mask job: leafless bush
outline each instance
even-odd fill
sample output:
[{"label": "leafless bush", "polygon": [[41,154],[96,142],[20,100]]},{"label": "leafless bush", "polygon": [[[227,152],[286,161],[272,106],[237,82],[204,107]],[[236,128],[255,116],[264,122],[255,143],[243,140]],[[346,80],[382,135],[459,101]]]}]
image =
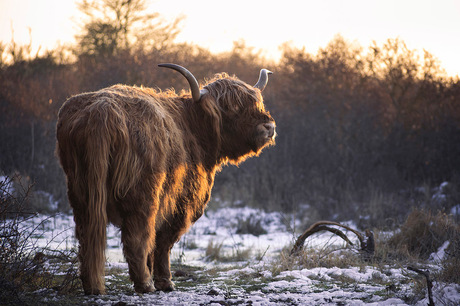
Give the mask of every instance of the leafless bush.
[{"label": "leafless bush", "polygon": [[41,289],[53,289],[59,292],[73,292],[77,287],[77,272],[73,263],[73,252],[63,252],[46,248],[38,248],[36,236],[42,236],[44,230],[39,225],[24,231],[24,224],[37,215],[33,213],[26,213],[24,207],[30,194],[30,185],[26,187],[20,193],[12,192],[12,180],[20,181],[19,177],[11,178],[3,176],[0,183],[0,287],[8,289],[0,291],[0,300],[6,304],[16,304],[23,301],[25,293]]}]

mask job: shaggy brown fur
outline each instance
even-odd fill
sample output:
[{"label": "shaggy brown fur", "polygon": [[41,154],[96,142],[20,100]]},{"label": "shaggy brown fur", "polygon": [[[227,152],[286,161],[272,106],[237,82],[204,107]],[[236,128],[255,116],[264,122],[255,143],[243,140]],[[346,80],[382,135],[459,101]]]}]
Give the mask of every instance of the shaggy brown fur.
[{"label": "shaggy brown fur", "polygon": [[150,292],[156,289],[167,291],[175,289],[171,279],[169,255],[173,245],[202,214],[209,199],[216,172],[226,163],[238,163],[250,156],[259,154],[263,147],[274,143],[274,121],[264,107],[260,90],[226,74],[218,75],[203,88],[207,90],[199,102],[193,102],[189,94],[177,95],[173,92],[157,92],[152,89],[117,85],[94,92],[73,96],[65,102],[60,110],[57,126],[57,153],[67,177],[68,197],[73,210],[76,227],[76,236],[80,243],[79,254],[81,278],[85,294],[104,294],[104,272],[107,222],[111,222],[120,228],[124,254],[129,267],[129,274],[137,292]]}]

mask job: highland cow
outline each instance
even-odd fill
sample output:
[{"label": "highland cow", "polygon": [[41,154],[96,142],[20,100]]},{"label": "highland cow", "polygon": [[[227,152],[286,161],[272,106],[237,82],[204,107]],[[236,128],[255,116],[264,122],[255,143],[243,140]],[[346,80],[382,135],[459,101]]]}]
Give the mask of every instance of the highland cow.
[{"label": "highland cow", "polygon": [[105,292],[104,277],[106,239],[106,227],[109,222],[120,228],[124,254],[135,291],[142,293],[158,290],[167,291],[174,290],[170,269],[170,249],[202,214],[209,199],[216,172],[226,163],[237,164],[249,157],[258,155],[264,147],[275,143],[275,122],[265,109],[261,93],[267,82],[270,71],[262,69],[257,84],[252,86],[226,74],[219,74],[201,89],[194,76],[185,68],[172,64],[163,64],[159,66],[177,70],[186,78],[191,88],[191,94],[176,95],[173,90],[162,92],[147,88],[117,85],[94,92],[79,94],[68,99],[59,111],[57,127],[57,154],[67,178],[68,198],[73,211],[79,245],[80,276],[85,294],[101,294]]}]

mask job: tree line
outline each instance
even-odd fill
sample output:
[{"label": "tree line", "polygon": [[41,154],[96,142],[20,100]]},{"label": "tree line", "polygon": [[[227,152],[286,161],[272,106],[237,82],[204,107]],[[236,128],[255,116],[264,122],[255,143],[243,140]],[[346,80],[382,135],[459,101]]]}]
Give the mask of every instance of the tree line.
[{"label": "tree line", "polygon": [[[59,202],[60,210],[67,210],[65,179],[55,156],[55,127],[58,110],[64,101],[73,94],[95,90],[118,83],[165,89],[173,87],[178,91],[189,87],[184,79],[156,67],[159,62],[172,62],[186,66],[199,80],[210,79],[216,72],[228,72],[251,84],[256,81],[261,67],[268,68],[274,72],[264,93],[265,102],[277,123],[277,145],[265,151],[259,158],[250,160],[238,167],[226,167],[217,177],[213,197],[226,202],[307,214],[313,218],[362,218],[374,223],[405,215],[410,207],[416,205],[436,205],[429,198],[429,189],[445,181],[451,182],[453,198],[440,208],[447,209],[458,203],[460,160],[460,79],[447,76],[437,60],[428,52],[411,51],[401,39],[389,39],[382,44],[374,43],[366,48],[349,42],[341,36],[334,37],[329,44],[312,54],[288,44],[281,46],[283,52],[279,62],[267,59],[240,40],[227,52],[215,54],[195,44],[175,42],[181,18],[167,24],[158,14],[144,14],[144,0],[101,0],[80,2],[80,9],[87,18],[74,45],[48,51],[44,54],[32,54],[30,46],[19,46],[13,42],[0,44],[0,174],[19,173],[35,184],[35,189],[49,192]],[[421,192],[420,186],[430,187]]]}]

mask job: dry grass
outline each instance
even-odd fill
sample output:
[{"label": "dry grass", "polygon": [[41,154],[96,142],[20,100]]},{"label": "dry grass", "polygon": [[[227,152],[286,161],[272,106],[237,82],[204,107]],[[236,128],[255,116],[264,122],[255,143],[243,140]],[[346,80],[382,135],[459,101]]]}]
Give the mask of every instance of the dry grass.
[{"label": "dry grass", "polygon": [[427,260],[431,253],[436,252],[445,241],[458,240],[458,236],[460,232],[460,227],[447,214],[440,212],[434,214],[429,211],[421,209],[414,209],[409,215],[406,221],[401,227],[400,231],[391,237],[388,242],[390,248],[394,250],[393,255],[399,258],[420,259]]},{"label": "dry grass", "polygon": [[205,253],[206,259],[209,261],[220,261],[223,257],[222,252],[223,242],[219,243],[213,241],[215,240],[210,240],[207,246]]},{"label": "dry grass", "polygon": [[219,243],[215,242],[214,240],[210,240],[208,244],[205,252],[206,260],[209,261],[232,262],[248,261],[252,254],[251,248],[242,249],[237,244],[233,248],[231,254],[225,253],[223,249],[223,242]]},{"label": "dry grass", "polygon": [[327,245],[322,248],[305,248],[303,249],[295,255],[291,255],[292,246],[287,247],[281,252],[279,260],[275,262],[271,270],[274,275],[276,275],[283,271],[301,269],[310,269],[318,267],[330,268],[335,267],[341,268],[356,267],[364,268],[369,262],[365,261],[360,254],[357,249],[347,246]]},{"label": "dry grass", "polygon": [[457,232],[456,230],[455,235],[450,241],[449,246],[446,251],[448,257],[442,262],[443,268],[439,275],[439,279],[447,283],[455,283],[460,284],[460,272],[459,274],[460,268],[460,232],[457,226]]}]

